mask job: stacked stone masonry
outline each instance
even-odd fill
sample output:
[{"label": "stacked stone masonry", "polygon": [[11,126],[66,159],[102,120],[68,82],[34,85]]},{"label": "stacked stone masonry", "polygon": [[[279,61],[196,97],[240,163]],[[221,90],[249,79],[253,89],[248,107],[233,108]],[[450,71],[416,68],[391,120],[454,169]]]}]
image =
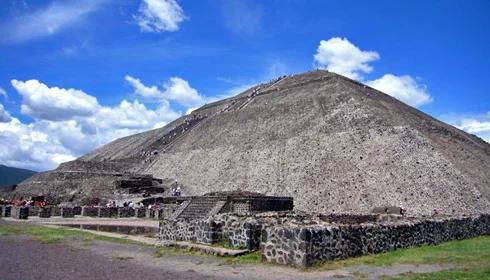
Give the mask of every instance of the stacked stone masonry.
[{"label": "stacked stone masonry", "polygon": [[284,213],[274,214],[265,213],[261,215],[220,214],[204,220],[160,220],[160,239],[175,241],[190,241],[200,243],[210,244],[225,240],[232,246],[245,248],[252,250],[260,249],[264,261],[303,266],[310,266],[316,262],[340,259],[374,253],[379,253],[397,249],[415,246],[436,244],[452,240],[457,240],[490,234],[490,214],[485,214],[474,216],[455,216],[415,218],[407,218],[397,215],[331,216],[294,214]]},{"label": "stacked stone masonry", "polygon": [[29,208],[27,207],[12,207],[11,210],[11,217],[15,219],[28,219],[29,213]]},{"label": "stacked stone masonry", "polygon": [[61,217],[64,218],[73,218],[75,215],[74,208],[72,207],[60,207],[61,213]]},{"label": "stacked stone masonry", "polygon": [[3,217],[10,217],[11,215],[11,210],[12,206],[10,205],[2,205],[0,211],[0,215]]},{"label": "stacked stone masonry", "polygon": [[42,207],[40,208],[39,209],[38,214],[39,218],[50,218],[51,216],[51,207]]}]

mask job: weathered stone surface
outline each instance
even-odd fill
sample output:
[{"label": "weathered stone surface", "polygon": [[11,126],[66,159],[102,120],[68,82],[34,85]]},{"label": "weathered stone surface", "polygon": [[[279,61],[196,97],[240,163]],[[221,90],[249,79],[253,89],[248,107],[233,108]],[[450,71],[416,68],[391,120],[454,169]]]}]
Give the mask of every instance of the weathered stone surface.
[{"label": "weathered stone surface", "polygon": [[4,217],[9,217],[11,216],[11,212],[12,206],[10,205],[3,205],[1,209],[0,208],[1,212],[1,216]]},{"label": "weathered stone surface", "polygon": [[121,218],[135,217],[135,209],[126,207],[121,207],[119,208],[118,209],[118,217]]},{"label": "weathered stone surface", "polygon": [[[318,261],[341,259],[368,254],[427,244],[438,244],[446,241],[464,239],[486,234],[490,234],[490,214],[485,214],[474,216],[456,216],[394,219],[388,222],[381,218],[375,219],[376,215],[368,216],[354,216],[350,218],[346,216],[332,217],[282,213],[250,216],[233,214],[220,214],[204,220],[160,220],[160,240],[171,241],[189,241],[210,244],[226,240],[230,245],[255,250],[260,248],[263,260],[283,264],[291,264],[303,266],[308,266]],[[366,221],[359,223],[352,223],[356,221]]]},{"label": "weathered stone surface", "polygon": [[116,207],[99,207],[98,216],[98,217],[105,218],[114,218],[118,217],[118,208]]},{"label": "weathered stone surface", "polygon": [[83,216],[94,217],[98,217],[99,215],[99,207],[87,206],[83,206],[81,211],[81,215]]},{"label": "weathered stone surface", "polygon": [[50,218],[51,216],[51,212],[52,208],[50,207],[41,207],[40,209],[39,207],[38,216],[41,218]]},{"label": "weathered stone surface", "polygon": [[62,218],[73,218],[75,215],[74,208],[72,207],[60,207],[60,214]]},{"label": "weathered stone surface", "polygon": [[29,213],[29,207],[12,207],[11,210],[11,217],[15,219],[28,219]]}]

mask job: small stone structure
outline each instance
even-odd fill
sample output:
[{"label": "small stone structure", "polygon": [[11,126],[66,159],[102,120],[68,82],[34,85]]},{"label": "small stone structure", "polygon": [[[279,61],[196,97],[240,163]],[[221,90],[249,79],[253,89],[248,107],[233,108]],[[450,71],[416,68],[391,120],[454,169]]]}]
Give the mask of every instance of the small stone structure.
[{"label": "small stone structure", "polygon": [[98,217],[99,215],[99,207],[87,206],[83,206],[82,209],[81,214],[82,216],[93,217]]},{"label": "small stone structure", "polygon": [[15,219],[28,219],[29,213],[29,207],[12,207],[11,210],[11,217]]},{"label": "small stone structure", "polygon": [[51,212],[52,208],[50,207],[40,207],[38,213],[39,218],[50,218],[51,216]]},{"label": "small stone structure", "polygon": [[61,216],[61,208],[57,206],[53,206],[49,207],[51,208],[51,216]]},{"label": "small stone structure", "polygon": [[121,207],[119,208],[118,209],[118,216],[119,218],[123,218],[134,217],[135,215],[135,209],[126,207]]},{"label": "small stone structure", "polygon": [[135,217],[140,218],[145,218],[146,216],[147,209],[145,208],[139,208],[135,209]]},{"label": "small stone structure", "polygon": [[10,205],[2,205],[0,209],[0,216],[5,217],[10,217],[11,215],[11,210],[12,206]]},{"label": "small stone structure", "polygon": [[39,207],[29,206],[28,207],[28,212],[29,214],[27,215],[32,216],[38,216],[39,214]]},{"label": "small stone structure", "polygon": [[114,218],[118,217],[118,208],[116,207],[99,207],[98,212],[98,217],[105,218]]},{"label": "small stone structure", "polygon": [[64,218],[73,218],[75,215],[73,207],[60,207],[61,211],[61,217]]},{"label": "small stone structure", "polygon": [[379,253],[391,250],[427,244],[436,244],[447,241],[464,239],[486,234],[490,234],[490,214],[484,214],[472,216],[448,216],[413,218],[396,215],[332,215],[328,216],[288,212],[273,213],[269,212],[254,215],[226,213],[216,215],[206,219],[200,220],[177,219],[160,221],[160,239],[164,241],[187,241],[210,244],[226,240],[230,245],[255,250],[260,249],[264,261],[303,266],[309,266],[318,261],[341,259],[373,253]]},{"label": "small stone structure", "polygon": [[268,196],[258,193],[250,192],[232,191],[230,192],[219,192],[209,193],[202,196],[183,197],[179,199],[185,199],[174,212],[172,216],[177,219],[203,219],[219,213],[226,213],[230,212],[235,213],[249,214],[270,211],[283,211],[292,210],[294,206],[292,197],[282,197]]}]

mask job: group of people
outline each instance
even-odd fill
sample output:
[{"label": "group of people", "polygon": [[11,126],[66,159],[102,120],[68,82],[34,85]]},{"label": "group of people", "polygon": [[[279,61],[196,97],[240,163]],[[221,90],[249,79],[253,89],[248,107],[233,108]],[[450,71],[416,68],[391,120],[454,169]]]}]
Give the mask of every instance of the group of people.
[{"label": "group of people", "polygon": [[48,202],[44,200],[25,199],[21,197],[17,199],[7,200],[9,199],[0,198],[0,205],[11,205],[19,207],[22,206],[26,206],[43,207],[48,205]]}]

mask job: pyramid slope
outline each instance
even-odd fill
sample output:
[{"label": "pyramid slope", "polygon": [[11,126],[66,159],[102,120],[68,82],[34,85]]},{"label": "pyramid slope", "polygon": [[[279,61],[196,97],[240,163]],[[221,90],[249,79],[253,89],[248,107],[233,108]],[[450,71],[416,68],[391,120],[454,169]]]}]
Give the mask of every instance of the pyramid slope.
[{"label": "pyramid slope", "polygon": [[[192,113],[202,119],[180,134],[173,131],[184,122],[185,116],[162,128],[119,139],[81,158],[85,161],[117,162],[119,170],[151,174],[157,178],[180,181],[185,195],[197,195],[212,191],[237,190],[255,191],[271,195],[294,196],[296,209],[307,211],[365,213],[377,206],[401,205],[414,214],[428,214],[435,208],[444,213],[461,213],[490,212],[490,145],[478,138],[439,121],[385,94],[336,74],[323,71],[315,71],[282,79],[252,88],[235,97],[204,106]],[[161,138],[170,133],[176,136],[168,143]],[[159,152],[149,157],[144,154],[155,150]]]}]

